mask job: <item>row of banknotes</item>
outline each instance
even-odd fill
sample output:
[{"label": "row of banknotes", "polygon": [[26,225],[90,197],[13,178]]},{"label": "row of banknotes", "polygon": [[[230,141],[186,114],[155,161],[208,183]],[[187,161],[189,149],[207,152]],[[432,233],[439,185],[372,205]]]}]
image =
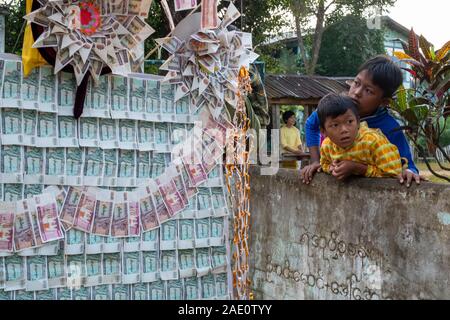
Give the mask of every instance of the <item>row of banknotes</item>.
[{"label": "row of banknotes", "polygon": [[89,287],[84,286],[76,287],[64,287],[52,289],[36,291],[17,290],[13,291],[5,291],[0,288],[0,300],[197,300],[206,299],[204,300],[218,299],[225,300],[230,299],[229,286],[226,273],[215,274],[211,274],[201,277],[193,277],[182,279],[165,281],[159,280],[151,283],[123,284],[100,285]]}]

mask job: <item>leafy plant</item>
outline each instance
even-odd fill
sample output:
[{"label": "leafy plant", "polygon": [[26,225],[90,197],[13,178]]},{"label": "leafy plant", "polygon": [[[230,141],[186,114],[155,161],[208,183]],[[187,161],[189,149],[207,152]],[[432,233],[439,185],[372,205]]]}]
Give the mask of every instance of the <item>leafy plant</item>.
[{"label": "leafy plant", "polygon": [[[403,118],[405,124],[402,128],[413,143],[419,155],[424,161],[432,174],[440,178],[450,182],[450,177],[437,173],[431,166],[427,158],[427,153],[435,158],[441,170],[450,172],[450,167],[444,165],[437,157],[438,152],[442,153],[446,161],[450,162],[450,156],[444,149],[442,142],[450,113],[450,40],[442,48],[436,51],[432,45],[421,34],[420,38],[411,30],[408,43],[402,43],[405,52],[394,52],[395,56],[402,62],[406,63],[407,68],[401,68],[412,74],[415,86],[411,89],[400,88],[397,93],[397,97],[390,106]],[[421,140],[425,140],[427,149],[420,143]]]}]

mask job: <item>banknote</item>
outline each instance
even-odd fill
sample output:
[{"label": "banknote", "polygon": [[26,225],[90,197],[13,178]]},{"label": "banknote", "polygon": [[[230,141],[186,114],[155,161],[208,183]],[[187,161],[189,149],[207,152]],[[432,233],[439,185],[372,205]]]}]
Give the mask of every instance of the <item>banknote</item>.
[{"label": "banknote", "polygon": [[156,121],[160,119],[160,103],[161,99],[160,82],[152,79],[148,79],[146,85],[146,107],[147,119],[152,121],[156,120]]},{"label": "banknote", "polygon": [[44,183],[54,185],[65,185],[65,148],[45,148],[45,158],[44,164],[45,162],[44,170],[45,168],[44,175]]},{"label": "banknote", "polygon": [[196,217],[197,209],[197,195],[194,195],[193,197],[189,199],[189,204],[179,216],[179,219],[193,219]]},{"label": "banknote", "polygon": [[195,222],[195,247],[197,248],[201,248],[208,247],[210,244],[210,218],[203,218],[201,219],[196,219]]},{"label": "banknote", "polygon": [[198,210],[196,217],[207,217],[212,215],[213,213],[212,208],[211,197],[210,188],[206,188],[202,187],[203,188],[199,188],[199,192],[197,196]]},{"label": "banknote", "polygon": [[44,167],[44,153],[42,148],[28,147],[24,147],[24,182],[29,184],[40,183],[44,183],[43,175]]},{"label": "banknote", "polygon": [[84,287],[77,287],[72,290],[72,300],[79,300],[81,301],[90,300],[90,288]]},{"label": "banknote", "polygon": [[75,213],[75,217],[73,227],[79,230],[86,232],[91,232],[94,217],[94,213],[96,202],[96,190],[93,188],[89,188],[82,193],[82,194]]},{"label": "banknote", "polygon": [[197,0],[175,0],[175,11],[181,11],[185,10],[194,9],[197,5]]},{"label": "banknote", "polygon": [[130,237],[123,239],[123,252],[139,252],[141,249],[141,237],[139,236],[133,236],[135,237]]},{"label": "banknote", "polygon": [[153,282],[149,284],[149,296],[150,300],[165,300],[166,298],[166,294],[165,285],[164,281],[158,280],[160,281]]},{"label": "banknote", "polygon": [[[2,183],[21,183],[23,180],[23,168],[22,163],[23,151],[23,147],[15,145],[2,145],[0,150],[1,158],[1,163]],[[4,201],[8,201],[6,197],[4,197]]]},{"label": "banknote", "polygon": [[163,174],[166,166],[164,154],[160,153],[154,153],[152,154],[151,163],[151,178],[156,178]]},{"label": "banknote", "polygon": [[23,197],[23,184],[3,184],[3,201],[8,202],[13,202],[21,200]]},{"label": "banknote", "polygon": [[118,130],[118,121],[111,119],[99,119],[99,129],[100,139],[99,146],[103,149],[113,149],[119,147]]},{"label": "banknote", "polygon": [[167,175],[159,177],[155,181],[158,186],[167,208],[170,215],[172,217],[179,213],[184,209],[185,205],[182,197],[178,191],[172,175]]},{"label": "banknote", "polygon": [[33,110],[23,110],[22,112],[23,136],[23,144],[29,146],[33,146],[36,144],[37,128],[37,111]]},{"label": "banknote", "polygon": [[167,282],[167,296],[168,300],[183,300],[184,296],[183,295],[183,283],[181,279],[177,280],[172,280]]},{"label": "banknote", "polygon": [[37,131],[38,134],[36,140],[36,147],[56,147],[59,145],[58,136],[58,132],[57,128],[58,124],[58,117],[56,114],[39,112],[38,114]]},{"label": "banknote", "polygon": [[202,164],[194,160],[199,158],[193,154],[188,155],[183,158],[183,163],[188,173],[191,184],[192,187],[196,187],[200,185],[204,182],[207,181],[207,173],[204,168]]},{"label": "banknote", "polygon": [[160,276],[162,280],[174,280],[178,279],[178,257],[177,252],[178,251],[175,250],[171,251],[161,251],[160,270]]},{"label": "banknote", "polygon": [[158,250],[159,236],[159,229],[153,229],[155,230],[144,232],[142,235],[141,251],[154,251]]},{"label": "banknote", "polygon": [[182,177],[183,182],[186,190],[186,195],[188,199],[188,202],[192,201],[190,199],[194,197],[195,197],[198,192],[198,188],[194,187],[191,181],[187,170],[181,159],[182,158],[176,158],[173,162],[174,166],[175,166],[177,171]]},{"label": "banknote", "polygon": [[114,192],[106,190],[102,190],[97,193],[97,197],[95,205],[94,217],[92,225],[92,233],[96,235],[105,236],[109,235],[110,231],[112,218],[114,205]]},{"label": "banknote", "polygon": [[200,297],[200,289],[199,280],[196,276],[184,279],[184,283],[185,297],[186,300],[198,300]]},{"label": "banknote", "polygon": [[16,290],[18,291],[14,291],[14,300],[19,301],[30,301],[35,300],[35,293],[32,291],[20,290]]},{"label": "banknote", "polygon": [[101,286],[96,286],[92,287],[92,300],[111,300],[111,296],[110,287],[109,285],[99,285]]},{"label": "banknote", "polygon": [[138,191],[140,212],[142,222],[142,226],[143,232],[146,232],[153,229],[158,228],[159,224],[157,212],[152,195],[150,188],[146,187],[148,188],[143,188]]},{"label": "banknote", "polygon": [[75,186],[81,186],[83,179],[84,163],[83,159],[84,155],[83,153],[83,149],[79,148],[66,148],[65,180],[68,185]]},{"label": "banknote", "polygon": [[59,250],[58,255],[48,256],[47,259],[47,268],[48,276],[49,288],[58,288],[66,286],[66,276],[65,267],[64,254],[63,250]]},{"label": "banknote", "polygon": [[187,96],[175,102],[175,106],[176,118],[177,122],[183,123],[187,123],[191,121],[190,115],[191,105],[191,99]]},{"label": "banknote", "polygon": [[118,155],[119,160],[118,167],[118,176],[117,183],[119,186],[128,187],[136,186],[137,181],[136,180],[136,152],[133,150],[119,150]]},{"label": "banknote", "polygon": [[219,273],[226,272],[226,270],[228,263],[227,251],[225,246],[220,247],[220,246],[216,247],[212,247],[211,250],[211,254],[213,273]]},{"label": "banknote", "polygon": [[130,290],[130,286],[128,285],[122,284],[112,285],[112,299],[115,300],[130,300],[130,294],[131,296]]},{"label": "banknote", "polygon": [[161,93],[161,108],[162,120],[170,122],[173,122],[175,119],[175,95],[176,85],[172,84],[161,83],[160,87]]},{"label": "banknote", "polygon": [[168,220],[172,217],[169,212],[162,195],[157,184],[152,180],[149,185],[150,190],[152,194],[154,202],[158,216],[158,220],[160,224]]},{"label": "banknote", "polygon": [[191,249],[195,247],[195,239],[194,220],[192,219],[180,219],[178,223],[179,227],[178,232],[178,249]]},{"label": "banknote", "polygon": [[21,100],[22,68],[22,64],[20,60],[13,59],[9,60],[4,60],[3,77],[3,83],[2,96],[4,105],[17,108],[21,108]]},{"label": "banknote", "polygon": [[139,147],[138,147],[140,151],[150,151],[155,149],[154,123],[145,121],[139,121],[138,124],[138,139]]},{"label": "banknote", "polygon": [[133,237],[140,237],[141,233],[141,221],[139,207],[139,195],[135,192],[125,192],[125,201],[127,202],[128,210],[128,236]]},{"label": "banknote", "polygon": [[99,118],[88,118],[82,117],[79,121],[79,145],[83,147],[95,147],[99,146]]},{"label": "banknote", "polygon": [[225,198],[224,189],[219,187],[215,187],[217,188],[211,188],[211,198],[213,207],[214,215],[214,216],[219,217],[223,216],[228,214],[226,201]]},{"label": "banknote", "polygon": [[208,248],[197,248],[196,250],[195,248],[196,260],[197,276],[200,277],[205,275],[209,273],[211,269],[210,253],[210,249]]},{"label": "banknote", "polygon": [[76,90],[77,86],[76,79],[73,73],[59,72],[57,78],[57,84],[58,106],[58,114],[61,115],[68,116],[73,115],[73,106],[74,106]]},{"label": "banknote", "polygon": [[132,286],[132,300],[149,300],[148,295],[148,284],[142,283],[137,283]]},{"label": "banknote", "polygon": [[92,186],[98,186],[102,185],[103,167],[103,162],[104,158],[103,154],[103,150],[96,148],[85,148],[84,151],[84,174],[83,181],[85,185]]},{"label": "banknote", "polygon": [[114,238],[114,237],[109,236],[104,238],[103,253],[114,253],[121,252],[122,248],[122,240],[118,238]]},{"label": "banknote", "polygon": [[14,221],[17,210],[15,203],[2,202],[4,203],[0,203],[0,251],[5,252],[14,252],[14,229],[15,225]]},{"label": "banknote", "polygon": [[164,152],[169,152],[170,150],[169,141],[170,143],[169,136],[169,128],[167,123],[155,123],[155,147],[156,151],[163,153]]},{"label": "banknote", "polygon": [[211,273],[200,278],[201,284],[202,299],[212,299],[216,297],[215,282],[214,277]]},{"label": "banknote", "polygon": [[1,137],[3,145],[19,144],[19,145],[23,144],[22,125],[22,112],[20,109],[6,108],[1,110],[2,126]]},{"label": "banknote", "polygon": [[23,77],[22,82],[21,90],[22,90],[21,94],[23,106],[24,109],[29,109],[36,110],[39,108],[38,103],[39,86],[40,68],[34,68],[27,77]]},{"label": "banknote", "polygon": [[132,120],[119,120],[119,125],[118,129],[119,137],[119,149],[133,150],[138,148],[137,143],[137,122]]},{"label": "banknote", "polygon": [[123,252],[122,271],[122,284],[132,284],[140,282],[140,253],[138,252]]},{"label": "banknote", "polygon": [[183,204],[183,209],[189,205],[189,201],[187,188],[184,179],[182,175],[177,169],[174,165],[170,167],[169,166],[168,173],[172,175],[172,179],[174,182],[178,192],[180,194]]},{"label": "banknote", "polygon": [[121,279],[121,257],[120,253],[110,253],[106,254],[103,254],[103,284],[111,284],[120,283]]},{"label": "banknote", "polygon": [[31,220],[30,210],[27,200],[17,202],[15,219],[14,224],[14,248],[16,252],[36,247],[36,241]]},{"label": "banknote", "polygon": [[60,300],[72,300],[72,289],[68,287],[63,287],[56,289],[57,293],[57,299]]},{"label": "banknote", "polygon": [[48,290],[47,260],[45,256],[34,256],[32,257],[26,257],[26,268],[27,272],[26,291],[33,291]]},{"label": "banknote", "polygon": [[39,225],[39,230],[42,241],[45,243],[65,238],[61,229],[60,221],[58,215],[58,208],[55,197],[49,194],[43,194],[34,198],[36,205],[37,216]]},{"label": "banknote", "polygon": [[40,71],[39,84],[39,101],[38,108],[39,106],[39,111],[44,112],[57,112],[56,99],[56,78],[53,72],[53,67],[47,66],[39,66]]},{"label": "banknote", "polygon": [[226,228],[226,217],[221,217],[217,218],[211,218],[210,222],[211,224],[210,232],[211,234],[210,244],[213,246],[219,246],[223,245],[224,239],[224,231]]},{"label": "banknote", "polygon": [[86,270],[84,253],[79,255],[70,255],[66,256],[67,278],[67,286],[74,289],[81,287],[84,281],[86,274]]},{"label": "banknote", "polygon": [[85,233],[79,230],[77,230],[73,228],[72,228],[66,232],[65,236],[65,240],[64,251],[66,255],[79,255],[84,253],[85,251]]},{"label": "banknote", "polygon": [[102,265],[103,260],[102,258],[102,254],[87,254],[85,255],[86,271],[86,277],[84,285],[88,287],[96,286],[102,284],[102,274],[103,270]]},{"label": "banknote", "polygon": [[75,187],[69,187],[63,206],[60,213],[60,218],[62,222],[72,227],[74,223],[76,211],[77,208],[83,192],[83,188]]},{"label": "banknote", "polygon": [[230,295],[228,287],[228,278],[227,273],[221,273],[214,276],[216,287],[216,294],[218,299],[221,300],[226,300],[230,299]]},{"label": "banknote", "polygon": [[177,240],[178,238],[177,233],[178,225],[177,220],[173,219],[175,220],[170,220],[162,224],[160,230],[161,230],[160,235],[161,239],[160,240],[160,250],[175,250],[177,247]]},{"label": "banknote", "polygon": [[171,54],[175,53],[178,49],[182,47],[183,43],[184,42],[175,36],[171,36],[173,37],[169,37],[156,39],[154,40],[163,48]]},{"label": "banknote", "polygon": [[195,254],[193,249],[189,249],[191,250],[179,250],[178,253],[180,273],[180,277],[182,278],[186,278],[195,276],[196,269],[195,268]]},{"label": "banknote", "polygon": [[42,301],[52,301],[56,300],[56,290],[52,289],[48,290],[39,291],[35,292],[35,300]]},{"label": "banknote", "polygon": [[67,116],[58,116],[59,139],[59,147],[78,147],[77,123],[73,117]]},{"label": "banknote", "polygon": [[118,153],[117,149],[106,149],[108,150],[104,150],[104,162],[103,181],[103,185],[106,186],[116,186],[117,184],[118,166]]},{"label": "banknote", "polygon": [[111,237],[127,237],[129,231],[128,210],[128,206],[125,197],[125,192],[115,192],[115,202],[112,220],[111,227]]},{"label": "banknote", "polygon": [[103,252],[103,247],[104,237],[103,237],[90,233],[91,234],[86,234],[85,238],[86,240],[85,249],[85,253],[89,255],[92,254],[98,254]]},{"label": "banknote", "polygon": [[142,282],[146,283],[148,282],[152,282],[156,281],[159,277],[159,256],[157,251],[146,251],[142,252]]},{"label": "banknote", "polygon": [[223,172],[222,166],[218,165],[219,166],[214,167],[208,175],[208,180],[205,186],[212,187],[224,187]]},{"label": "banknote", "polygon": [[240,17],[241,14],[233,3],[234,2],[230,2],[230,3],[223,19],[222,18],[221,26],[222,28],[226,28],[236,20]]},{"label": "banknote", "polygon": [[138,185],[146,185],[151,176],[151,172],[150,161],[151,153],[149,152],[137,152],[137,181]]},{"label": "banknote", "polygon": [[128,79],[125,77],[115,76],[111,76],[110,80],[111,82],[111,93],[110,91],[111,99],[110,97],[111,105],[111,117],[114,119],[127,118],[126,114],[128,111]]},{"label": "banknote", "polygon": [[145,101],[146,87],[145,89],[146,82],[142,79],[130,77],[129,80],[130,87],[129,94],[129,98],[128,96],[129,101],[130,119],[138,120],[143,119],[145,111]]},{"label": "banknote", "polygon": [[35,196],[40,194],[43,193],[43,185],[41,184],[28,184],[24,185],[24,194],[23,198],[25,199],[29,199],[34,197]]},{"label": "banknote", "polygon": [[20,290],[25,289],[26,282],[25,263],[25,258],[15,255],[11,256],[4,257],[5,275],[5,286],[4,290],[9,291]]}]

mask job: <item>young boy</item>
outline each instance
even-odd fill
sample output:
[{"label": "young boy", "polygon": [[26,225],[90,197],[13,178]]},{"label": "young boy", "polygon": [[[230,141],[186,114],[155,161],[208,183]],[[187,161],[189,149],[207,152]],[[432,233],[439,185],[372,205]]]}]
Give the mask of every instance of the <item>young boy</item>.
[{"label": "young boy", "polygon": [[379,129],[368,129],[366,122],[360,123],[357,106],[351,98],[334,94],[329,94],[320,101],[317,111],[320,123],[320,128],[321,132],[326,138],[323,142],[320,151],[320,162],[322,170],[327,173],[331,174],[338,179],[344,179],[345,177],[342,173],[341,167],[346,166],[352,175],[360,175],[368,177],[396,177],[400,175],[402,170],[401,160],[397,147],[389,142]]},{"label": "young boy", "polygon": [[[402,83],[402,76],[401,69],[391,60],[386,56],[378,56],[369,60],[360,67],[358,74],[351,84],[348,96],[357,104],[361,121],[366,121],[369,128],[373,128],[380,129],[390,142],[397,146],[400,156],[408,160],[408,169],[403,171],[399,179],[402,184],[406,181],[408,188],[413,178],[419,185],[421,178],[412,158],[410,148],[403,133],[399,128],[400,126],[396,120],[390,115],[386,107],[389,103],[392,96]],[[317,112],[314,112],[308,119],[306,123],[306,143],[310,150],[311,154],[311,164],[302,169],[301,176],[303,183],[309,184],[316,172],[320,171],[319,155],[320,137],[320,126]],[[338,170],[345,178],[352,174],[348,167],[344,166]]]}]

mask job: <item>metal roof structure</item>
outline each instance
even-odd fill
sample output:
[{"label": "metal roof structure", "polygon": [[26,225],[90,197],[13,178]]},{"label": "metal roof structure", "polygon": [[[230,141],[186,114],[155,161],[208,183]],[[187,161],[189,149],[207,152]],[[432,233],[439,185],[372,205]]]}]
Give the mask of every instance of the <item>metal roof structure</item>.
[{"label": "metal roof structure", "polygon": [[329,77],[317,76],[295,75],[265,75],[265,87],[267,96],[270,104],[292,104],[317,105],[321,98],[322,98],[329,93],[340,93],[348,91],[349,87],[346,83],[347,80],[353,79],[353,77]]}]

